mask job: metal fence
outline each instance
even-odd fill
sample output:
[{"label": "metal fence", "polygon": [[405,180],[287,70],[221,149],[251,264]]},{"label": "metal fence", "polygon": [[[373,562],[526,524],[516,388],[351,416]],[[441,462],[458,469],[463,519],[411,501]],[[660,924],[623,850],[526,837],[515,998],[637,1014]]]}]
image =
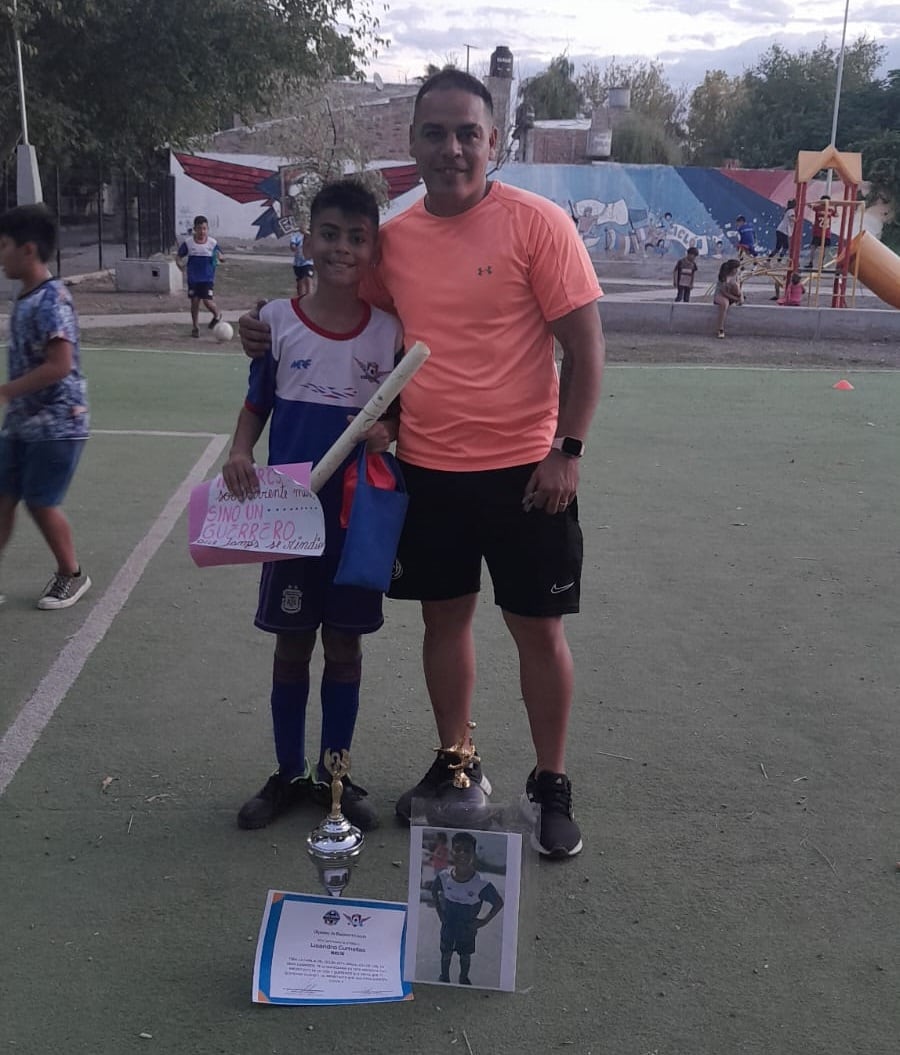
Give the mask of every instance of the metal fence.
[{"label": "metal fence", "polygon": [[[43,166],[41,176],[44,201],[59,220],[59,237],[56,258],[56,273],[62,277],[110,268],[122,257],[148,257],[173,250],[176,241],[174,177],[169,174],[167,154],[145,179],[136,180],[119,171],[86,166],[65,168]],[[4,210],[16,204],[16,166],[13,158],[0,171],[0,205]]]}]

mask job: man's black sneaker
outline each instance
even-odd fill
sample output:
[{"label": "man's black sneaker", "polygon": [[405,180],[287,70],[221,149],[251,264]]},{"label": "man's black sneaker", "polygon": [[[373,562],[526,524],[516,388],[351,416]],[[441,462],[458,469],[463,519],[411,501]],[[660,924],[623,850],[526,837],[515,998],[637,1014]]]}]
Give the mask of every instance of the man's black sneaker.
[{"label": "man's black sneaker", "polygon": [[[368,793],[365,789],[354,783],[345,775],[342,780],[344,786],[341,798],[341,810],[346,819],[362,831],[369,831],[378,827],[379,821],[373,808],[367,800]],[[332,802],[331,782],[317,781],[312,784],[312,791],[315,801],[330,810]]]},{"label": "man's black sneaker", "polygon": [[583,847],[580,830],[574,819],[571,783],[565,774],[542,771],[538,776],[534,769],[527,779],[525,793],[522,800],[522,814],[534,824],[531,839],[532,846],[540,853],[551,858],[564,858],[579,853]]},{"label": "man's black sneaker", "polygon": [[[408,823],[411,821],[413,802],[418,799],[433,800],[449,789],[451,795],[453,781],[457,767],[462,759],[456,752],[440,749],[428,772],[417,785],[402,794],[396,803],[395,810],[398,816]],[[491,783],[482,771],[480,760],[474,760],[465,768],[465,773],[473,784],[479,785],[484,795],[491,795]]]},{"label": "man's black sneaker", "polygon": [[309,775],[309,767],[307,762],[306,773],[292,780],[285,780],[278,771],[270,777],[263,788],[243,805],[238,813],[237,822],[239,827],[246,830],[260,829],[265,827],[279,816],[307,801],[311,792],[312,782]]}]

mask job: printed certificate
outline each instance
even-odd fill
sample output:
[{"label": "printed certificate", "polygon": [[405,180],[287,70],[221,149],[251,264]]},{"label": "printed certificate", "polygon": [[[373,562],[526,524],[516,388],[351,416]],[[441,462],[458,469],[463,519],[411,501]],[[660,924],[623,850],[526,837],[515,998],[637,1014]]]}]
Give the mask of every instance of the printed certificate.
[{"label": "printed certificate", "polygon": [[269,890],[257,946],[253,980],[253,1002],[298,1005],[366,1003],[412,999],[411,985],[403,980],[403,955],[406,921],[406,904],[397,903],[341,899]]}]

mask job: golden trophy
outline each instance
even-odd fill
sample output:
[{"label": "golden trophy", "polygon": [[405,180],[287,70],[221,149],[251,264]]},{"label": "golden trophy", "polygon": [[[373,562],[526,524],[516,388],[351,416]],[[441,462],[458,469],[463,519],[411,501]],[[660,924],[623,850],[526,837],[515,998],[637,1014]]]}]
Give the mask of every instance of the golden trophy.
[{"label": "golden trophy", "polygon": [[320,881],[328,894],[333,897],[340,897],[350,880],[352,869],[356,863],[364,842],[364,834],[348,821],[341,811],[342,778],[350,772],[350,756],[347,750],[326,750],[323,760],[326,769],[331,775],[332,806],[330,811],[323,821],[310,832],[307,838],[307,851],[317,869]]}]

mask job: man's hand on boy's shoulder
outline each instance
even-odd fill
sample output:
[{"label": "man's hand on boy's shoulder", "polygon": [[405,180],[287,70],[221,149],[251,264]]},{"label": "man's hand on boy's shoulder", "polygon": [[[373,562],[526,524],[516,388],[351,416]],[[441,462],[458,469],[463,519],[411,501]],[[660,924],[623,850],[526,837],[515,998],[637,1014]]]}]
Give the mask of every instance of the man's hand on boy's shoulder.
[{"label": "man's hand on boy's shoulder", "polygon": [[243,350],[249,358],[254,359],[264,356],[271,346],[271,329],[268,324],[260,320],[259,315],[260,310],[267,302],[263,300],[257,302],[255,309],[242,315],[238,321],[239,334]]}]

